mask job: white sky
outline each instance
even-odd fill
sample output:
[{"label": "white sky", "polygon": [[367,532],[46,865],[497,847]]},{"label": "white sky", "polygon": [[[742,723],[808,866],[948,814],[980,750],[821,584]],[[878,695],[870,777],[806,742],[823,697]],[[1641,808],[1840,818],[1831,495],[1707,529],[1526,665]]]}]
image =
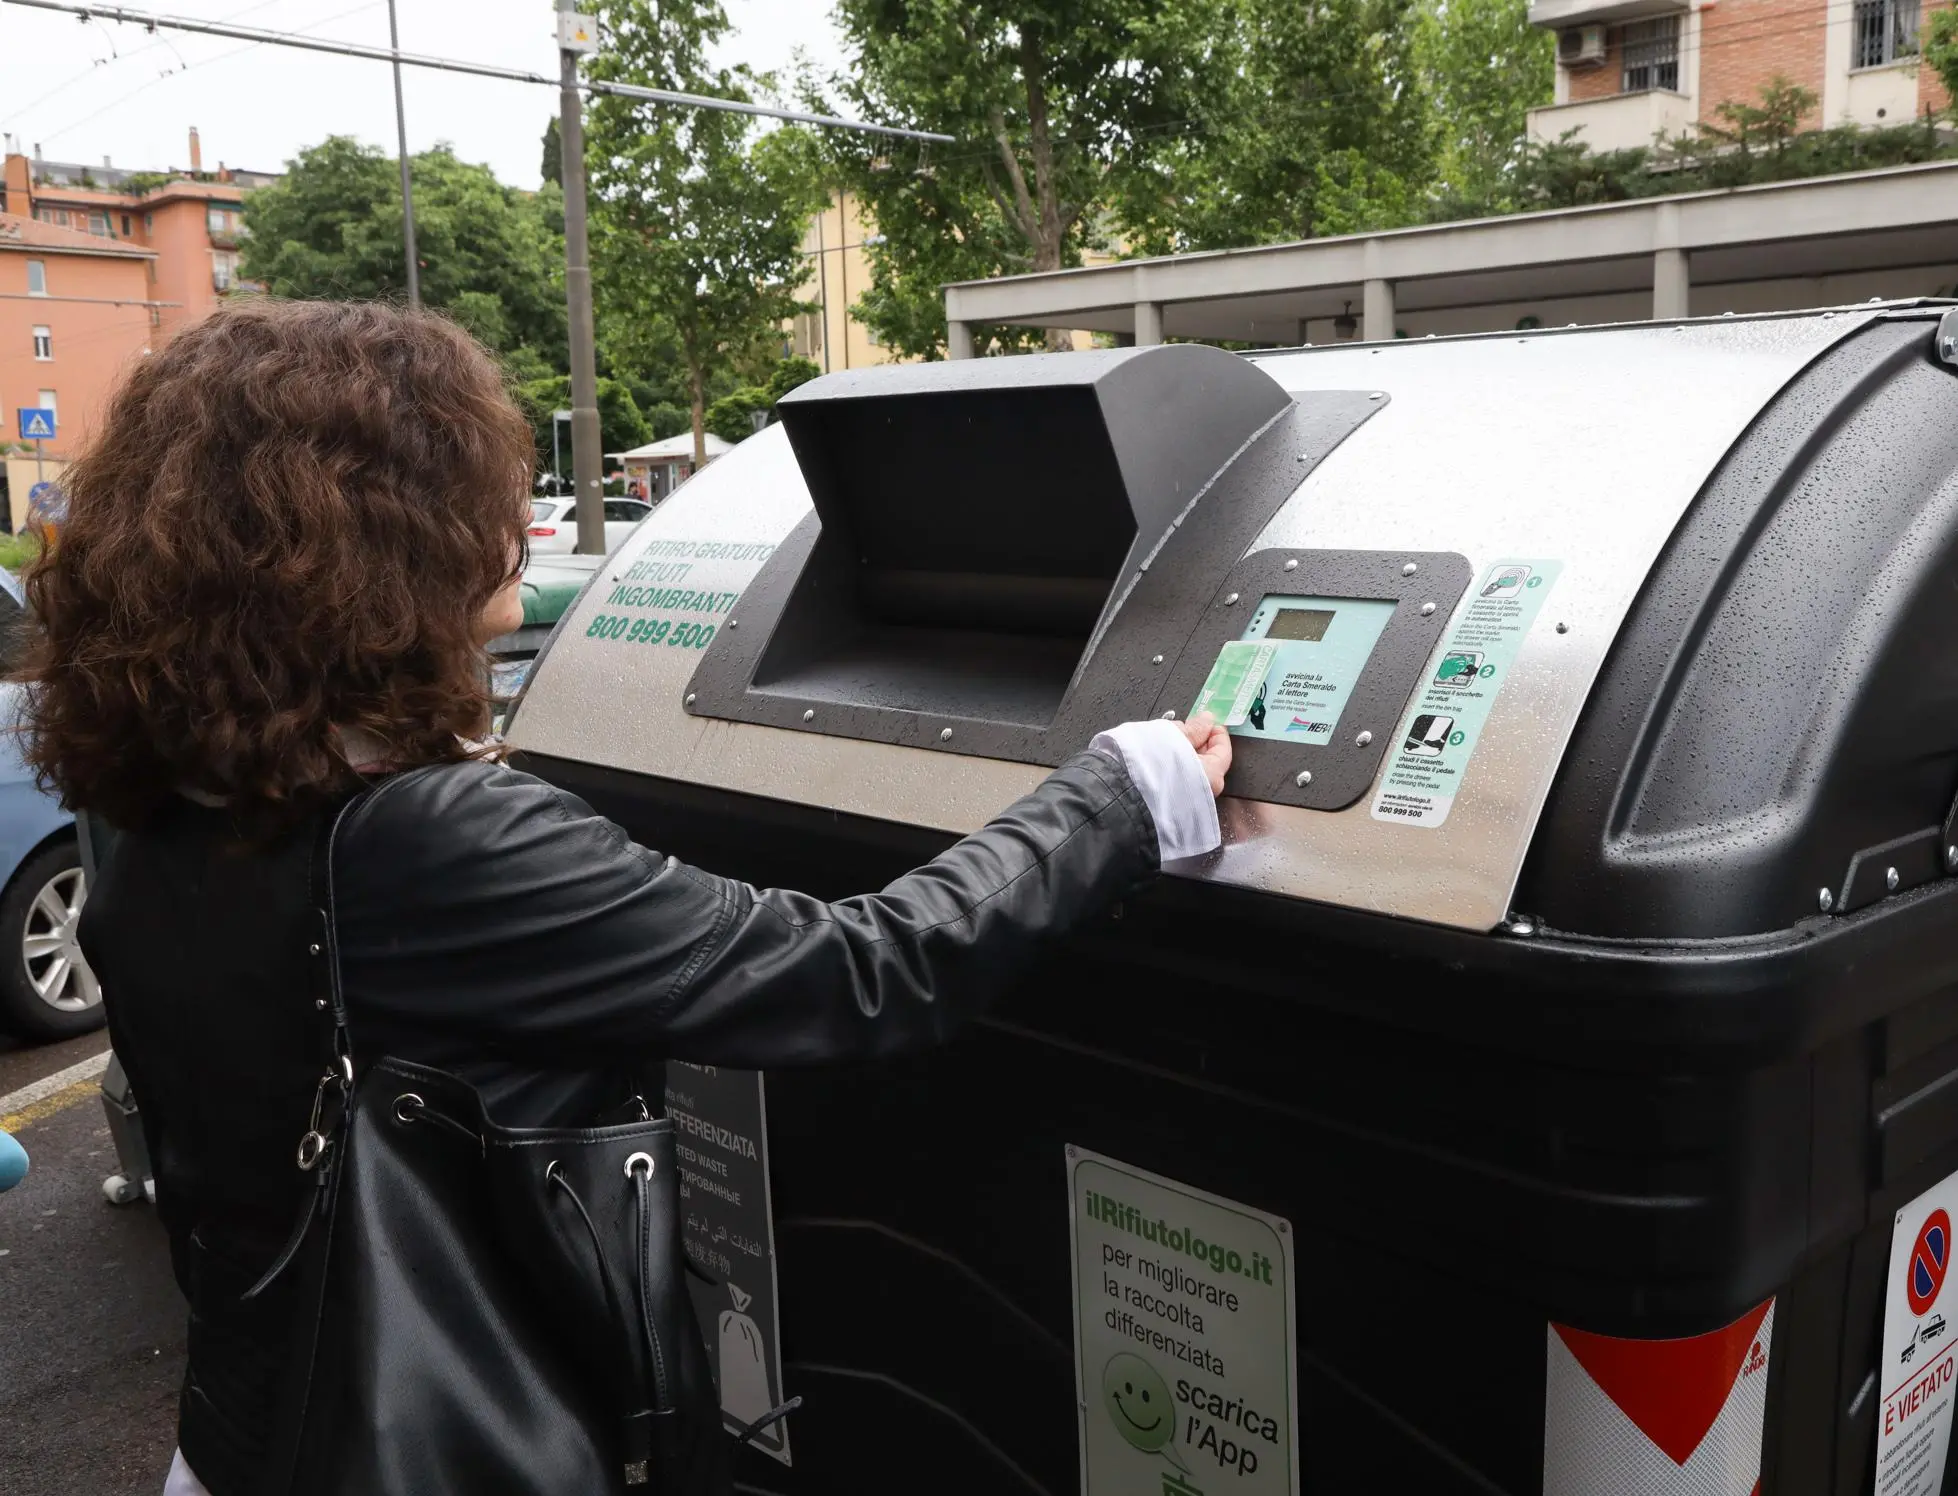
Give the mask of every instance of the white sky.
[{"label": "white sky", "polygon": [[[188,166],[188,130],[198,126],[207,170],[219,163],[275,171],[301,148],[337,132],[395,151],[392,73],[385,63],[119,25],[0,3],[0,130],[14,135],[16,150],[41,145],[48,159],[142,169]],[[405,107],[411,152],[447,140],[464,160],[488,163],[507,184],[529,188],[538,184],[542,132],[558,104],[555,89],[404,68]],[[396,0],[402,50],[557,75],[552,0]],[[128,0],[133,9],[387,46],[387,0]],[[723,0],[735,29],[718,61],[789,73],[797,47],[825,67],[841,62],[840,45],[829,21],[830,0]]]}]

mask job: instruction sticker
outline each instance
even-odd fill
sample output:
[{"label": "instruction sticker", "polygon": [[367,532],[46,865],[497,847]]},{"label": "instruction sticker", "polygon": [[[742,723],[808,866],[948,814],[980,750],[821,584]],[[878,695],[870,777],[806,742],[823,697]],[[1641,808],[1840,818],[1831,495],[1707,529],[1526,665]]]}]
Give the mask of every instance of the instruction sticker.
[{"label": "instruction sticker", "polygon": [[1950,1321],[1958,1314],[1958,1289],[1950,1301],[1942,1295],[1951,1261],[1953,1217],[1958,1214],[1958,1174],[1951,1175],[1897,1212],[1894,1222],[1888,1276],[1884,1286],[1884,1324],[1882,1358],[1879,1371],[1874,1496],[1936,1496],[1942,1489],[1952,1427],[1958,1346]]},{"label": "instruction sticker", "polygon": [[1295,1496],[1299,1489],[1292,1233],[1287,1221],[1070,1145],[1068,1153],[1082,1496]]},{"label": "instruction sticker", "polygon": [[[765,1100],[761,1073],[672,1061],[667,1065],[666,1110],[675,1123],[684,1253],[711,1282],[689,1273],[686,1279],[702,1331],[727,1430],[737,1432],[766,1415],[783,1401],[781,1343],[768,1164]],[[787,1419],[780,1419],[752,1437],[751,1446],[787,1465],[791,1464]]]},{"label": "instruction sticker", "polygon": [[1561,561],[1507,560],[1493,563],[1478,580],[1432,674],[1422,682],[1397,741],[1371,811],[1374,819],[1427,827],[1440,826],[1447,819],[1489,713],[1501,691],[1515,659],[1561,569]]}]

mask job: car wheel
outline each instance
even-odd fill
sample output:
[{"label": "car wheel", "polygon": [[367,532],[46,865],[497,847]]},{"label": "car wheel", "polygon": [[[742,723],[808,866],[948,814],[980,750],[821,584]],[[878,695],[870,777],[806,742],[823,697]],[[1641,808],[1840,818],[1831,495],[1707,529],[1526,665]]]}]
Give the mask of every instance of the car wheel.
[{"label": "car wheel", "polygon": [[76,929],[87,890],[77,841],[66,837],[41,849],[20,866],[0,899],[0,1025],[25,1039],[52,1040],[71,1037],[100,1027],[105,1020],[99,984],[80,951]]}]

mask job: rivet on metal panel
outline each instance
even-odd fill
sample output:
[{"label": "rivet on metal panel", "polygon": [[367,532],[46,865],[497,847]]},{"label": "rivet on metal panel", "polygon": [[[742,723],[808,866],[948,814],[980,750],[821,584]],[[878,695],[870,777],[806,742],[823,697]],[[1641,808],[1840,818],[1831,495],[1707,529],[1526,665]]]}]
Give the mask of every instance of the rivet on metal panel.
[{"label": "rivet on metal panel", "polygon": [[1958,869],[1958,845],[1948,845],[1945,850],[1945,861],[1947,869]]},{"label": "rivet on metal panel", "polygon": [[1309,462],[1309,454],[1304,453],[1296,454],[1295,461],[1301,463]]},{"label": "rivet on metal panel", "polygon": [[1370,744],[1373,739],[1373,734],[1369,731],[1362,730],[1356,737],[1355,742],[1356,746],[1364,748]]},{"label": "rivet on metal panel", "polygon": [[1178,714],[1172,709],[1163,714],[1163,720],[1175,720]]},{"label": "rivet on metal panel", "polygon": [[1426,617],[1432,616],[1437,610],[1437,606],[1434,602],[1430,601],[1424,603],[1420,610],[1421,616]]},{"label": "rivet on metal panel", "polygon": [[1234,591],[1224,599],[1225,606],[1235,605],[1240,599],[1240,594]]},{"label": "rivet on metal panel", "polygon": [[1885,878],[1886,888],[1890,891],[1898,890],[1901,881],[1898,869],[1893,866],[1886,868]]},{"label": "rivet on metal panel", "polygon": [[730,630],[738,628],[738,620],[734,619],[730,619],[728,623],[728,627]]},{"label": "rivet on metal panel", "polygon": [[1570,625],[1566,622],[1559,622],[1556,626],[1555,631],[1559,634],[1567,634],[1570,630]]},{"label": "rivet on metal panel", "polygon": [[1413,576],[1418,572],[1419,568],[1417,563],[1411,561],[1404,564],[1401,570],[1403,576]]},{"label": "rivet on metal panel", "polygon": [[953,730],[949,727],[941,730],[940,737],[940,741],[950,741],[953,736]]},{"label": "rivet on metal panel", "polygon": [[812,722],[816,715],[814,709],[806,709],[802,717],[803,722]]},{"label": "rivet on metal panel", "polygon": [[1165,655],[1158,654],[1152,657],[1152,664],[1158,666],[1162,665],[1165,660]]},{"label": "rivet on metal panel", "polygon": [[1378,401],[1385,398],[1384,392],[1376,391],[1370,393],[1368,397],[1370,401]]},{"label": "rivet on metal panel", "polygon": [[685,705],[692,707],[697,701],[697,693],[689,692],[685,698]]},{"label": "rivet on metal panel", "polygon": [[1283,571],[1290,572],[1296,570],[1298,565],[1297,558],[1287,559],[1283,566]]},{"label": "rivet on metal panel", "polygon": [[1823,887],[1819,893],[1818,902],[1821,912],[1826,913],[1830,912],[1834,905],[1834,897],[1830,889]]},{"label": "rivet on metal panel", "polygon": [[1513,915],[1503,927],[1504,931],[1513,936],[1526,938],[1535,934],[1535,924],[1529,919]]},{"label": "rivet on metal panel", "polygon": [[1300,771],[1295,778],[1295,784],[1299,787],[1305,787],[1312,783],[1313,777],[1312,773],[1308,770],[1306,771]]}]

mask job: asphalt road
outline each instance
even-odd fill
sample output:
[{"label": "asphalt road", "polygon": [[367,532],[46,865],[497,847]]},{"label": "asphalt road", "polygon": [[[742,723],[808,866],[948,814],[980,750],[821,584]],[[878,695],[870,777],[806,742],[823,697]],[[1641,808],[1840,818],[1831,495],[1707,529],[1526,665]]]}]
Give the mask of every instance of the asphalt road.
[{"label": "asphalt road", "polygon": [[[169,1268],[163,1235],[149,1206],[110,1207],[101,1193],[102,1180],[116,1169],[114,1152],[93,1080],[85,1081],[26,1109],[15,1134],[31,1154],[30,1176],[0,1198],[0,1491],[9,1496],[159,1496],[173,1445],[176,1396],[184,1360],[185,1312]],[[0,1097],[105,1049],[100,1034],[65,1045],[0,1053]]]}]

